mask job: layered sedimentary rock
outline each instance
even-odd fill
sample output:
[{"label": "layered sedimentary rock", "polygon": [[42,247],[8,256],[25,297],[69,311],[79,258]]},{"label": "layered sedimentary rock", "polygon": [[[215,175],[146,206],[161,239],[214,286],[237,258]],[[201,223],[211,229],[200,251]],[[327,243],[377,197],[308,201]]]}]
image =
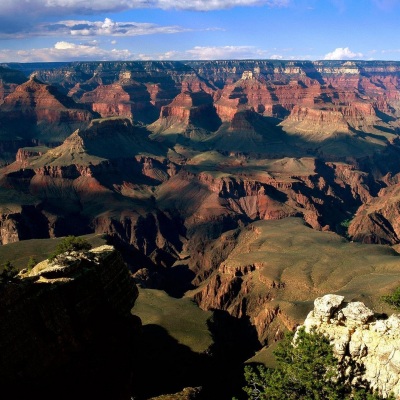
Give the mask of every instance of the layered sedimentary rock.
[{"label": "layered sedimentary rock", "polygon": [[93,117],[93,114],[82,106],[77,104],[70,98],[58,92],[56,88],[47,84],[42,83],[33,76],[30,80],[16,87],[14,91],[8,95],[0,106],[0,131],[2,138],[1,142],[7,142],[18,137],[21,143],[19,147],[30,146],[40,144],[52,145],[61,143],[64,139],[76,129],[87,125]]},{"label": "layered sedimentary rock", "polygon": [[4,103],[1,107],[1,111],[7,115],[7,119],[12,117],[19,118],[33,119],[39,122],[43,121],[49,123],[66,121],[71,122],[87,122],[92,118],[91,114],[87,111],[77,106],[71,99],[56,92],[54,88],[37,80],[34,76],[27,82],[17,87],[16,90],[4,99]]},{"label": "layered sedimentary rock", "polygon": [[325,295],[324,297],[316,299],[314,303],[314,309],[308,315],[304,323],[306,330],[315,329],[329,338],[333,346],[334,353],[338,357],[342,374],[346,375],[346,367],[352,362],[356,363],[355,375],[347,378],[361,381],[366,380],[373,389],[386,398],[392,392],[396,398],[400,398],[400,381],[399,377],[400,365],[400,345],[398,340],[400,333],[400,317],[396,313],[385,319],[374,315],[373,311],[368,308],[361,302],[344,302],[344,297],[336,295]]},{"label": "layered sedimentary rock", "polygon": [[393,185],[383,189],[378,194],[378,196],[371,199],[365,204],[360,207],[351,223],[349,227],[349,234],[355,240],[367,243],[378,243],[394,245],[400,243],[400,202],[399,193],[400,187],[398,183],[393,184]]},{"label": "layered sedimentary rock", "polygon": [[[392,125],[392,117],[399,113],[399,63],[324,61],[299,61],[255,60],[253,61],[173,62],[137,62],[73,63],[58,70],[38,71],[36,75],[45,81],[67,88],[74,97],[90,104],[103,115],[128,115],[127,93],[130,99],[129,103],[134,109],[134,119],[142,120],[141,113],[148,112],[146,122],[150,122],[160,108],[171,103],[178,93],[203,91],[213,96],[217,113],[223,122],[231,121],[236,112],[245,109],[252,109],[261,115],[284,119],[294,110],[288,129],[292,131],[307,131],[307,121],[297,127],[293,125],[295,118],[305,119],[304,112],[298,109],[307,110],[307,118],[312,122],[320,120],[318,129],[324,132],[332,132],[331,121],[339,119],[340,123],[336,128],[342,130],[349,124],[352,128],[364,130],[369,129],[375,124]],[[154,108],[150,111],[148,99]],[[100,102],[96,100],[100,94],[102,98]]]},{"label": "layered sedimentary rock", "polygon": [[[63,236],[71,234],[78,235],[93,232],[112,235],[116,241],[129,245],[140,255],[141,266],[173,264],[181,245],[181,223],[177,217],[161,210],[157,207],[151,187],[159,185],[167,180],[176,173],[178,167],[162,156],[156,155],[160,148],[141,136],[141,131],[137,132],[129,119],[94,120],[86,130],[78,130],[61,145],[53,149],[43,149],[34,154],[31,148],[19,151],[16,162],[3,170],[0,186],[8,196],[0,211],[0,238],[2,244],[28,239]],[[25,193],[18,199],[18,193]]]},{"label": "layered sedimentary rock", "polygon": [[74,252],[60,255],[52,262],[44,261],[29,271],[22,271],[18,277],[3,280],[1,287],[1,306],[0,310],[1,328],[0,336],[2,383],[3,391],[11,390],[16,397],[29,395],[35,397],[51,398],[57,389],[59,398],[79,397],[113,398],[118,399],[129,398],[130,380],[129,370],[135,337],[141,324],[130,312],[138,295],[138,291],[120,255],[110,246],[103,246],[86,252]]},{"label": "layered sedimentary rock", "polygon": [[213,99],[211,95],[203,91],[191,92],[187,91],[183,91],[167,106],[161,107],[160,118],[148,128],[155,133],[162,133],[163,135],[183,133],[186,136],[196,138],[199,134],[195,130],[209,132],[216,131],[220,125],[220,121],[213,104]]},{"label": "layered sedimentary rock", "polygon": [[352,102],[350,106],[326,107],[321,109],[296,106],[292,109],[291,113],[285,121],[281,125],[291,132],[310,135],[322,140],[335,133],[350,133],[352,128],[361,131],[370,129],[379,121],[371,104]]}]

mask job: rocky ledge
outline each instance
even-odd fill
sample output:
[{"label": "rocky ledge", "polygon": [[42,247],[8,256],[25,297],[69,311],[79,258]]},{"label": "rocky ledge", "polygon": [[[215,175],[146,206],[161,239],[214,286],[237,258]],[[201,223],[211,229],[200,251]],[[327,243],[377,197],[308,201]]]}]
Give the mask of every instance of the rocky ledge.
[{"label": "rocky ledge", "polygon": [[343,296],[329,294],[314,300],[314,310],[309,313],[304,323],[307,332],[313,328],[328,337],[333,345],[334,351],[340,362],[341,370],[346,374],[346,368],[351,362],[355,362],[358,367],[356,376],[350,378],[369,382],[370,387],[386,397],[392,392],[398,400],[400,396],[400,315],[393,315],[385,319],[376,315],[361,302],[352,302],[346,303]]},{"label": "rocky ledge", "polygon": [[119,253],[110,246],[102,246],[85,252],[71,252],[60,255],[52,262],[47,260],[37,265],[30,271],[22,271],[18,276],[0,284],[0,384],[18,398],[41,396],[39,398],[65,398],[128,399],[131,384],[130,367],[133,359],[135,335],[140,328],[140,319],[129,314],[139,293]]}]

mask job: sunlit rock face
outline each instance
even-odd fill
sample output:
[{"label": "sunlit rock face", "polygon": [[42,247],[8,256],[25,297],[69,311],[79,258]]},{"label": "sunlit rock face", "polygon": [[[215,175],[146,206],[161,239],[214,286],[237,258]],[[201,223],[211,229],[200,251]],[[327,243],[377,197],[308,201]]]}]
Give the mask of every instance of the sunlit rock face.
[{"label": "sunlit rock face", "polygon": [[346,372],[346,366],[353,360],[358,366],[356,376],[349,378],[368,381],[371,387],[385,397],[392,393],[399,399],[400,393],[400,345],[399,341],[400,329],[400,316],[396,314],[384,319],[374,315],[373,311],[368,308],[361,302],[352,302],[346,303],[343,296],[329,294],[315,300],[313,310],[308,315],[304,323],[306,330],[315,329],[329,338],[333,346],[334,352],[339,359],[342,373]]}]

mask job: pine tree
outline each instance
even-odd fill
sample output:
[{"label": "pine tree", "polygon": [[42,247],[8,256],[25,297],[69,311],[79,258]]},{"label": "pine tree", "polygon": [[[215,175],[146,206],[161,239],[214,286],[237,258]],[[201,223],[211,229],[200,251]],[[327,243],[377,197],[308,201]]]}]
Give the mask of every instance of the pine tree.
[{"label": "pine tree", "polygon": [[245,366],[245,378],[248,385],[243,388],[247,395],[249,400],[366,400],[378,400],[383,398],[371,392],[367,387],[353,387],[341,377],[338,371],[338,360],[334,355],[332,347],[328,339],[314,330],[308,333],[303,328],[299,329],[295,338],[293,333],[288,334],[279,344],[277,349],[274,353],[277,361],[277,369],[268,369],[262,366],[253,367]]}]

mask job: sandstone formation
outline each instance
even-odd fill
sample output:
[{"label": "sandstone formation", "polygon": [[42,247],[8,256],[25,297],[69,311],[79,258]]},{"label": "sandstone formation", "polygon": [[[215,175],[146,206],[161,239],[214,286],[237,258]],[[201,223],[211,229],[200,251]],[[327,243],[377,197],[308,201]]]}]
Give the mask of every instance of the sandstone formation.
[{"label": "sandstone formation", "polygon": [[60,255],[54,262],[44,261],[29,271],[22,271],[17,277],[4,280],[1,285],[1,307],[0,311],[1,327],[0,343],[1,353],[2,388],[6,391],[11,390],[15,397],[26,396],[52,398],[55,389],[63,388],[59,394],[60,398],[85,397],[129,399],[130,380],[129,369],[132,360],[134,337],[140,326],[140,322],[130,315],[130,311],[138,295],[138,291],[120,255],[110,246],[102,246],[86,252],[73,252]]},{"label": "sandstone formation", "polygon": [[349,234],[355,240],[367,243],[378,243],[394,245],[400,243],[399,206],[399,184],[397,183],[383,189],[379,192],[377,197],[372,198],[360,207],[351,223],[349,227]]},{"label": "sandstone formation", "polygon": [[316,299],[314,303],[314,310],[309,313],[304,323],[306,330],[315,329],[329,338],[333,346],[334,352],[340,361],[341,372],[345,374],[350,361],[355,362],[357,367],[356,375],[348,378],[361,381],[366,380],[374,391],[385,397],[392,393],[400,399],[400,381],[399,377],[400,365],[400,345],[398,340],[400,333],[400,317],[396,313],[385,319],[376,315],[361,302],[344,302],[344,297],[337,295],[325,295],[324,297]]},{"label": "sandstone formation", "polygon": [[[398,127],[396,119],[399,114],[399,63],[322,61],[303,61],[255,60],[251,61],[229,61],[157,62],[128,62],[72,63],[59,69],[37,71],[37,76],[44,81],[55,84],[79,101],[89,104],[103,116],[132,114],[134,119],[148,123],[159,119],[154,127],[159,132],[184,134],[188,119],[184,112],[177,111],[179,107],[185,107],[185,93],[205,92],[213,98],[213,105],[221,121],[230,123],[238,111],[251,110],[264,117],[273,117],[285,122],[281,125],[287,133],[311,136],[319,141],[324,140],[334,133],[354,133],[354,130],[386,137],[385,132],[394,132]],[[207,127],[208,132],[217,130],[219,125],[214,123]],[[367,141],[373,142],[374,137],[368,137]],[[174,122],[169,121],[173,115]]]},{"label": "sandstone formation", "polygon": [[213,99],[211,95],[203,91],[194,92],[182,91],[168,106],[162,106],[159,119],[148,128],[155,133],[161,133],[164,135],[181,133],[195,139],[202,134],[195,131],[202,130],[206,132],[216,131],[220,124],[217,114],[213,105]]},{"label": "sandstone formation", "polygon": [[19,147],[31,146],[40,144],[49,145],[59,144],[76,129],[86,126],[93,117],[92,113],[80,104],[76,104],[72,99],[62,94],[53,86],[41,82],[33,76],[30,80],[15,87],[13,91],[6,96],[0,107],[0,142],[6,152],[16,152],[16,146],[15,142],[19,142]]}]

